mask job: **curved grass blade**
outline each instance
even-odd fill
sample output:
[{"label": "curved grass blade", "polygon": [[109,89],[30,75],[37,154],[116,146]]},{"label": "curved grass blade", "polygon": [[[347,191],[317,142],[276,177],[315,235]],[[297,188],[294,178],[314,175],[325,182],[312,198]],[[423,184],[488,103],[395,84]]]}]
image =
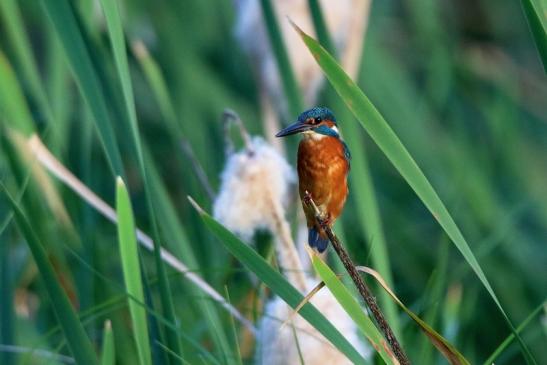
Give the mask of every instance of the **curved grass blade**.
[{"label": "curved grass blade", "polygon": [[399,364],[398,360],[391,351],[387,343],[380,332],[369,317],[365,314],[365,310],[359,305],[358,301],[354,298],[350,292],[332,270],[321,260],[317,254],[313,254],[312,259],[313,266],[321,279],[325,284],[342,307],[357,325],[363,334],[374,348],[379,354],[386,364]]},{"label": "curved grass blade", "polygon": [[[118,177],[116,183],[116,207],[118,218],[118,234],[123,273],[125,284],[128,294],[134,297],[141,303],[145,303],[137,244],[134,219],[128,192],[122,179]],[[129,306],[133,327],[134,336],[140,365],[151,365],[151,354],[147,322],[146,317],[146,311],[144,307],[132,300],[129,300]]]},{"label": "curved grass blade", "polygon": [[106,320],[103,332],[103,343],[101,357],[101,365],[115,365],[115,355],[114,338],[112,330],[112,325],[110,320]]},{"label": "curved grass blade", "polygon": [[31,251],[52,304],[52,306],[66,339],[73,356],[78,364],[92,365],[97,363],[97,358],[93,348],[92,344],[76,314],[66,294],[59,283],[58,279],[50,262],[47,257],[44,246],[34,231],[27,218],[17,203],[7,191],[3,185],[0,185],[12,208],[15,220],[20,230],[28,244]]},{"label": "curved grass blade", "polygon": [[439,350],[452,365],[468,365],[470,364],[464,356],[451,344],[432,328],[404,305],[387,284],[380,274],[374,270],[367,267],[356,267],[359,271],[364,272],[374,277],[377,281],[392,298],[418,325],[430,340],[435,347]]},{"label": "curved grass blade", "polygon": [[[151,187],[145,165],[140,139],[132,85],[126,51],[124,34],[117,2],[114,0],[101,0],[101,2],[106,19],[114,56],[116,67],[122,88],[126,109],[130,126],[132,144],[136,153],[139,166],[144,185],[149,218],[151,222],[154,241],[154,258],[159,280],[160,300],[164,316],[173,323],[177,323],[172,299],[172,295],[164,264],[161,258],[161,252],[160,237],[153,203]],[[182,345],[179,337],[177,333],[169,328],[164,329],[167,341],[167,346],[174,352],[178,354],[182,354]],[[178,359],[170,355],[170,359],[174,363],[178,362]]]},{"label": "curved grass blade", "polygon": [[[258,278],[293,309],[297,307],[305,297],[287,281],[279,272],[274,270],[264,259],[203,210],[190,197],[189,199],[200,215],[205,224],[222,243],[227,250],[232,254],[248,269],[258,276]],[[301,308],[299,314],[314,327],[340,351],[349,359],[354,363],[366,363],[365,359],[356,350],[343,336],[311,303],[308,303]]]},{"label": "curved grass blade", "polygon": [[115,176],[119,175],[123,176],[123,166],[117,143],[112,126],[112,122],[107,107],[106,101],[102,92],[102,87],[83,38],[70,3],[66,0],[41,0],[42,6],[49,18],[60,40],[69,65],[84,99],[89,107],[98,130],[101,142],[103,145],[110,168]]},{"label": "curved grass blade", "polygon": [[[514,334],[510,334],[494,351],[482,365],[489,365],[494,364],[499,355],[506,349],[511,345],[515,338]],[[518,333],[522,332],[526,326],[528,326],[536,316],[543,311],[547,311],[547,301],[545,301],[542,303],[530,313],[530,315],[518,326],[516,330]]]},{"label": "curved grass blade", "polygon": [[[546,5],[534,4],[533,0],[520,0],[525,14],[533,37],[545,71],[547,74],[547,33],[545,21],[545,17],[547,9],[543,8]],[[538,6],[542,7],[538,10]]]},{"label": "curved grass blade", "polygon": [[333,57],[329,54],[312,38],[305,33],[293,23],[293,25],[331,84],[360,123],[422,201],[450,238],[469,264],[497,306],[509,326],[519,341],[524,355],[529,363],[535,363],[528,349],[516,331],[468,244],[449,212],[422,171],[389,125],[367,97],[342,69]]}]

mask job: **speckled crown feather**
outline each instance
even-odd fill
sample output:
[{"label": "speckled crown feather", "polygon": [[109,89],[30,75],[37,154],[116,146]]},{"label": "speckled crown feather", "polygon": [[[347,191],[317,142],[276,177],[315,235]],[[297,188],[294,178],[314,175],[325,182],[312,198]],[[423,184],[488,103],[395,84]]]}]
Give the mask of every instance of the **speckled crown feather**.
[{"label": "speckled crown feather", "polygon": [[299,115],[298,120],[300,122],[305,122],[307,119],[312,118],[317,118],[319,117],[324,120],[329,120],[335,123],[336,124],[337,122],[335,117],[332,111],[329,109],[325,107],[314,107],[304,112]]}]

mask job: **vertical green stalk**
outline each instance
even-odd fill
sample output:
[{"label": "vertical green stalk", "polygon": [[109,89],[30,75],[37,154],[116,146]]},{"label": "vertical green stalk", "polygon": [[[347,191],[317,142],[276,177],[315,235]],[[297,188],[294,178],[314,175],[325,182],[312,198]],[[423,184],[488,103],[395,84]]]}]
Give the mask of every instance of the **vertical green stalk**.
[{"label": "vertical green stalk", "polygon": [[[154,257],[159,279],[160,297],[164,316],[173,324],[177,324],[172,298],[171,290],[161,255],[161,251],[160,236],[155,215],[151,189],[145,165],[140,139],[132,86],[127,57],[122,24],[117,3],[113,0],[101,0],[106,19],[118,74],[121,84],[132,137],[132,141],[133,147],[136,153],[140,170],[144,183],[145,193],[149,216],[152,226],[154,246]],[[169,348],[178,355],[182,355],[182,346],[177,331],[165,326],[165,331]],[[169,360],[173,363],[178,363],[181,361],[176,357],[171,355]]]},{"label": "vertical green stalk", "polygon": [[[3,219],[0,225],[0,293],[2,293],[2,299],[0,302],[0,318],[3,318],[0,322],[0,343],[10,345],[14,344],[15,331],[14,324],[15,314],[13,304],[14,303],[13,288],[14,282],[12,274],[8,264],[10,259],[9,244],[8,239],[2,239],[3,234],[6,234],[4,223],[8,224],[8,221]],[[0,363],[5,364],[10,364],[15,362],[15,355],[9,352],[0,352]]]},{"label": "vertical green stalk", "polygon": [[8,60],[0,49],[0,122],[7,124],[10,123],[9,126],[21,133],[26,137],[30,136],[34,131],[34,125],[32,117],[26,104],[25,98],[18,82],[15,74]]},{"label": "vertical green stalk", "polygon": [[116,176],[124,176],[122,161],[112,126],[112,121],[110,117],[105,98],[102,92],[103,89],[96,70],[93,64],[87,47],[82,36],[82,32],[77,21],[71,4],[66,0],[41,0],[42,7],[49,18],[59,38],[68,63],[83,97],[90,109],[97,127],[100,139],[106,153],[106,157],[112,172]]},{"label": "vertical green stalk", "polygon": [[304,104],[302,98],[294,73],[292,69],[287,51],[283,40],[281,31],[276,18],[272,4],[270,0],[261,0],[262,9],[271,46],[275,55],[279,72],[281,78],[291,115],[296,116],[302,112]]},{"label": "vertical green stalk", "polygon": [[26,80],[33,96],[39,104],[47,120],[55,131],[55,125],[51,106],[46,96],[46,92],[44,87],[43,82],[40,78],[38,68],[32,54],[31,47],[25,27],[16,0],[2,0],[0,3],[0,13],[3,19],[8,37],[14,50],[14,54]]},{"label": "vertical green stalk", "polygon": [[337,53],[334,44],[330,35],[318,0],[308,0],[308,5],[312,18],[312,20],[317,37],[322,46],[332,55],[336,55]]}]

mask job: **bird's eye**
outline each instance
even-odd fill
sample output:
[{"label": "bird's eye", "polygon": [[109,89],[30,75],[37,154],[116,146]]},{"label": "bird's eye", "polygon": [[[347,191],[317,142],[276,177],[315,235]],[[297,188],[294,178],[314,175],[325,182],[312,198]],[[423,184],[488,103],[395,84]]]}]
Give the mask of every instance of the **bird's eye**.
[{"label": "bird's eye", "polygon": [[319,117],[318,117],[314,119],[314,124],[319,124],[321,122],[321,118]]}]

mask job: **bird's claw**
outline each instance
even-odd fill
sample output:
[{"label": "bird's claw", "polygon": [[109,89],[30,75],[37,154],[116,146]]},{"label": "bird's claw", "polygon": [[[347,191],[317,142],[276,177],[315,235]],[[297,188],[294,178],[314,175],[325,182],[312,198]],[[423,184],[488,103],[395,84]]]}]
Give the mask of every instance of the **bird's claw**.
[{"label": "bird's claw", "polygon": [[319,218],[318,216],[321,225],[324,226],[330,226],[332,221],[331,216],[330,214],[326,212],[320,211],[319,216]]},{"label": "bird's claw", "polygon": [[303,198],[304,203],[307,205],[311,205],[312,201],[312,197],[310,193],[307,191],[306,190]]}]

